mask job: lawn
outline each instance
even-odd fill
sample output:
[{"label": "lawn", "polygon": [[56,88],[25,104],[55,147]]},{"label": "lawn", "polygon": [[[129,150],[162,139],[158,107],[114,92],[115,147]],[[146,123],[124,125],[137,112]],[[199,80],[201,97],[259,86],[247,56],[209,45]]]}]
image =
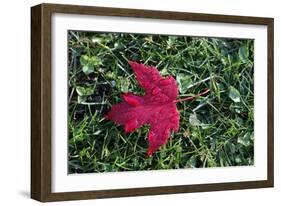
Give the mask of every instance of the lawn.
[{"label": "lawn", "polygon": [[[149,170],[166,169],[242,166],[253,165],[254,161],[254,62],[254,40],[177,36],[134,34],[69,31],[68,36],[68,91],[69,95],[68,114],[68,130],[69,134],[68,151],[68,173],[83,173]],[[111,121],[105,119],[105,116],[112,106],[122,101],[120,95],[128,91],[139,94],[145,93],[138,84],[127,61],[135,61],[156,67],[163,76],[171,75],[177,80],[179,91],[178,99],[196,95],[206,89],[211,90],[208,94],[189,101],[177,102],[177,107],[180,113],[180,127],[178,132],[172,134],[166,144],[150,157],[146,154],[148,146],[147,134],[149,130],[148,124],[131,133],[125,135],[123,127],[116,125]]]}]

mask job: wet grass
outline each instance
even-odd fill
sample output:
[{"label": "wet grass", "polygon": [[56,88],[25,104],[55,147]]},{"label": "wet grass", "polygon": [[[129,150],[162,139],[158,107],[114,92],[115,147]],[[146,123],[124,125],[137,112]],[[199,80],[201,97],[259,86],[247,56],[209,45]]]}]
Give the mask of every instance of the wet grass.
[{"label": "wet grass", "polygon": [[[254,45],[253,40],[241,39],[227,39],[195,37],[180,37],[171,36],[104,33],[69,31],[69,62],[69,115],[68,119],[69,137],[69,150],[68,157],[69,173],[82,173],[145,170],[208,167],[243,166],[252,165],[254,161],[254,135],[254,117],[253,113],[254,101],[253,86],[254,58],[253,60]],[[146,138],[149,128],[145,126],[130,134],[125,134],[123,128],[104,118],[105,114],[110,110],[111,106],[121,101],[120,94],[127,91],[142,94],[143,90],[139,87],[129,66],[128,60],[136,61],[156,66],[163,76],[172,75],[177,80],[180,93],[178,98],[182,98],[200,93],[207,88],[211,89],[209,94],[190,101],[181,102],[177,104],[180,115],[180,129],[169,138],[168,143],[164,146],[151,157],[147,157],[146,152],[149,143]]]}]

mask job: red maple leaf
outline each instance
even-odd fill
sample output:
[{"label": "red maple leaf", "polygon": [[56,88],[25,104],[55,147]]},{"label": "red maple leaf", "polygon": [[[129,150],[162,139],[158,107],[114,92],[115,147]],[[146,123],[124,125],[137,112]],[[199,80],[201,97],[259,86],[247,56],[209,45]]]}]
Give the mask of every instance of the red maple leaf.
[{"label": "red maple leaf", "polygon": [[145,90],[145,95],[143,96],[136,95],[132,93],[126,93],[122,95],[123,102],[112,106],[111,111],[107,114],[106,118],[111,120],[120,125],[123,125],[126,133],[132,132],[143,125],[150,125],[150,128],[148,136],[149,146],[147,153],[150,157],[160,146],[165,145],[170,135],[171,131],[177,131],[179,128],[179,121],[180,117],[176,105],[177,102],[190,99],[209,92],[206,90],[205,92],[198,95],[180,100],[176,100],[178,93],[178,89],[176,81],[172,76],[162,77],[156,67],[145,66],[145,65],[134,62],[129,62],[136,76],[136,78],[141,87]]}]

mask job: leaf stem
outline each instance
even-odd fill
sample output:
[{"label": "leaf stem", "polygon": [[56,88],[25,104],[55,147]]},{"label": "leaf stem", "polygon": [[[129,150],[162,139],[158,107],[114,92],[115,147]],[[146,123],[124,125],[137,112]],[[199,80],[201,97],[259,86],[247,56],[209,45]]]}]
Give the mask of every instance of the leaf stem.
[{"label": "leaf stem", "polygon": [[174,103],[183,102],[181,101],[191,100],[203,95],[204,95],[210,91],[211,90],[207,89],[205,90],[201,93],[197,94],[197,95],[185,98],[176,100],[174,100]]}]

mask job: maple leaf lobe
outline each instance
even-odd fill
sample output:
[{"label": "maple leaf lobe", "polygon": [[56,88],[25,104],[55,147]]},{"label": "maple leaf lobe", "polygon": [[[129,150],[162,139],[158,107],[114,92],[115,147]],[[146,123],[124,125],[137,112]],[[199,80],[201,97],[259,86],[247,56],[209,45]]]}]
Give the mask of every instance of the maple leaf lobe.
[{"label": "maple leaf lobe", "polygon": [[149,134],[148,135],[149,147],[147,153],[148,155],[152,155],[159,147],[165,144],[170,135],[171,131],[177,131],[179,127],[179,113],[177,110],[176,103],[174,102],[178,95],[178,90],[176,82],[172,76],[168,76],[167,78],[162,77],[156,67],[145,66],[145,65],[134,62],[129,62],[136,76],[136,78],[139,84],[145,91],[145,95],[141,96],[131,93],[126,93],[122,95],[123,102],[112,106],[111,110],[107,115],[107,119],[111,120],[120,125],[123,125],[126,133],[133,131],[145,124],[150,126]]}]

